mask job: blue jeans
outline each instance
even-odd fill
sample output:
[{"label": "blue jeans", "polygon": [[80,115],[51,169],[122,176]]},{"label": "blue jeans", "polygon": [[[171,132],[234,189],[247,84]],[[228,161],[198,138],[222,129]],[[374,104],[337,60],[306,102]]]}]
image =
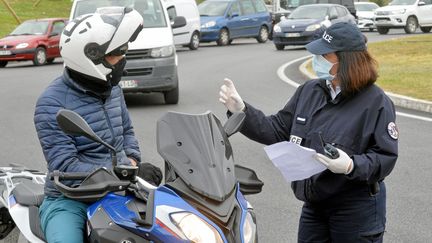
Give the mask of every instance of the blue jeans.
[{"label": "blue jeans", "polygon": [[380,182],[380,192],[372,197],[369,193],[369,188],[367,187],[347,192],[340,196],[321,203],[305,203],[302,209],[298,235],[298,243],[315,242],[343,243],[350,242],[362,243],[370,242],[378,243],[383,242],[383,237],[385,226],[386,216],[386,192],[384,182]]},{"label": "blue jeans", "polygon": [[84,242],[85,226],[87,215],[86,216],[88,204],[69,199],[62,196],[57,198],[50,197],[46,197],[40,207],[39,212],[42,230],[48,243],[80,243]]}]

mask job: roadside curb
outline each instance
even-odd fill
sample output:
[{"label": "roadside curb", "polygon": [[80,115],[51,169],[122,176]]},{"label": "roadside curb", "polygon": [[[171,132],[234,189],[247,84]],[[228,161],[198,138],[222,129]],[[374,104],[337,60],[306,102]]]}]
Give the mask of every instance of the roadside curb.
[{"label": "roadside curb", "polygon": [[[424,100],[414,98],[389,92],[385,92],[393,102],[395,106],[397,106],[414,110],[423,111],[423,112],[432,113],[432,102]],[[300,72],[304,75],[311,79],[316,78],[316,75],[308,71],[306,67],[307,65],[311,60],[312,59],[308,59],[302,63],[299,67]],[[304,58],[311,57],[311,55],[297,60],[299,61]]]}]

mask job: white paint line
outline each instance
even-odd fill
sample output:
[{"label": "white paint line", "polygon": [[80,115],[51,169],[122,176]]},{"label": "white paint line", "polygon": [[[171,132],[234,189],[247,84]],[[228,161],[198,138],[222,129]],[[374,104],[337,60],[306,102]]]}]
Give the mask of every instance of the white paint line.
[{"label": "white paint line", "polygon": [[[292,65],[292,64],[308,58],[312,57],[312,55],[310,55],[296,59],[284,64],[278,68],[277,73],[278,76],[281,80],[294,87],[297,88],[301,85],[300,84],[290,79],[286,76],[284,71],[288,66]],[[396,112],[397,115],[414,119],[416,119],[425,121],[432,122],[432,118],[421,116],[419,116],[407,113],[400,112]]]},{"label": "white paint line", "polygon": [[313,55],[310,55],[308,56],[296,59],[284,64],[280,67],[278,68],[277,73],[277,74],[281,80],[292,86],[296,88],[300,86],[300,84],[290,79],[285,75],[284,70],[285,70],[287,66],[292,65],[292,64],[297,62],[311,57]]},{"label": "white paint line", "polygon": [[432,118],[431,118],[420,116],[410,114],[401,112],[396,112],[397,115],[400,116],[416,119],[425,121],[432,122]]}]

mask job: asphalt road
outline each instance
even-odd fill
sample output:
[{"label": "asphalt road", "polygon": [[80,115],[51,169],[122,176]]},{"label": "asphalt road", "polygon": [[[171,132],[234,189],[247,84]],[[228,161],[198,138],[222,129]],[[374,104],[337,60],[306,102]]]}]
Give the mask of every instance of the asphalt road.
[{"label": "asphalt road", "polygon": [[[272,43],[260,44],[253,40],[243,39],[234,41],[231,46],[217,47],[213,44],[203,44],[197,52],[179,48],[180,101],[178,105],[164,105],[162,94],[127,95],[126,99],[143,155],[143,159],[161,166],[163,162],[156,149],[156,120],[169,110],[191,113],[200,113],[211,110],[224,122],[226,109],[218,101],[218,91],[224,77],[232,78],[243,99],[261,109],[268,115],[282,108],[295,89],[282,81],[276,73],[277,69],[285,63],[308,54],[303,48],[291,47],[284,51],[276,51]],[[404,117],[398,117],[397,122],[400,132],[400,156],[393,172],[386,180],[387,186],[387,228],[384,242],[429,242],[432,237],[432,207],[430,207],[432,178],[431,148],[432,140],[432,122]],[[35,169],[47,170],[33,124],[33,116],[35,101],[44,88],[62,71],[62,62],[40,67],[33,67],[30,62],[9,65],[0,71],[0,143],[1,167],[13,163],[19,163]],[[265,155],[263,145],[250,141],[239,133],[230,138],[237,163],[253,168],[265,183],[262,194],[247,196],[258,216],[259,242],[296,242],[299,214],[302,203],[295,199],[289,186]],[[370,41],[399,37],[399,32],[392,30],[389,35],[382,36],[376,33],[366,33]],[[286,73],[295,77],[298,75],[296,69],[288,69]],[[412,112],[417,115],[432,118],[430,114]],[[397,109],[406,113],[411,111]]]}]

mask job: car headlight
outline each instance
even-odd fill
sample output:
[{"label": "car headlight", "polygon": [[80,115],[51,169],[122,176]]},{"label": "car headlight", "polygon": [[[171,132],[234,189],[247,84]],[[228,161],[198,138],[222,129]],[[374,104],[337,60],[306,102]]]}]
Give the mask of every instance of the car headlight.
[{"label": "car headlight", "polygon": [[247,243],[255,243],[256,231],[256,225],[250,212],[248,212],[246,216],[245,221],[243,227],[243,232],[244,242]]},{"label": "car headlight", "polygon": [[307,31],[314,31],[320,28],[321,26],[318,24],[315,24],[307,26],[308,27],[304,30]]},{"label": "car headlight", "polygon": [[214,21],[210,21],[206,23],[202,25],[201,24],[201,28],[208,28],[212,27],[216,25],[216,22]]},{"label": "car headlight", "polygon": [[174,213],[170,215],[172,222],[183,232],[187,239],[195,243],[224,243],[218,231],[214,227],[210,225],[205,221],[196,215],[192,213],[186,212],[181,212],[177,213]]},{"label": "car headlight", "polygon": [[276,33],[278,33],[282,31],[280,26],[277,24],[275,25],[274,26],[273,31]]},{"label": "car headlight", "polygon": [[400,10],[395,10],[391,11],[391,14],[395,15],[398,14],[404,14],[406,11],[406,9],[398,9]]},{"label": "car headlight", "polygon": [[30,45],[27,43],[21,43],[17,45],[16,46],[15,48],[17,49],[20,49],[28,47]]},{"label": "car headlight", "polygon": [[168,45],[170,46],[166,46],[157,48],[153,48],[151,51],[151,57],[155,58],[164,57],[168,57],[173,55],[175,49],[173,45]]}]

